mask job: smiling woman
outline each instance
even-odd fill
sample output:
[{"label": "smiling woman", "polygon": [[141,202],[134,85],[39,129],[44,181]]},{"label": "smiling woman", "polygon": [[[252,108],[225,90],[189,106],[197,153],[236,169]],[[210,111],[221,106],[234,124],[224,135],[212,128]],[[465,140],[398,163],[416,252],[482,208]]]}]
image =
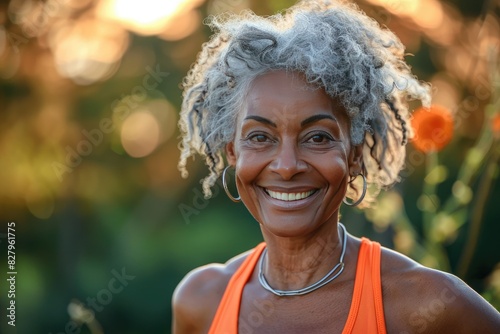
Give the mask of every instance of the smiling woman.
[{"label": "smiling woman", "polygon": [[[353,147],[349,138],[350,122],[343,107],[327,95],[323,89],[313,89],[302,76],[296,73],[279,70],[269,72],[258,77],[252,82],[245,100],[246,107],[240,113],[234,139],[227,144],[227,161],[237,169],[236,183],[241,199],[257,221],[262,222],[264,236],[268,232],[283,237],[309,234],[329,220],[338,221],[336,213],[345,194],[349,176],[356,176],[361,172],[360,151]],[[327,225],[335,226],[335,222]]]},{"label": "smiling woman", "polygon": [[[264,242],[224,264],[212,264],[193,270],[178,286],[173,297],[173,333],[399,333],[425,330],[430,333],[494,332],[500,325],[499,313],[455,276],[426,268],[405,257],[365,238],[351,236],[339,221],[339,211],[343,202],[349,205],[367,204],[375,198],[376,192],[366,192],[367,184],[378,190],[396,182],[404,161],[405,143],[412,133],[405,99],[409,96],[429,104],[429,88],[413,77],[403,58],[404,48],[394,34],[381,28],[352,5],[341,2],[303,1],[283,14],[262,18],[250,13],[223,19],[213,17],[210,24],[218,32],[206,45],[184,83],[185,91],[180,123],[182,137],[180,169],[185,176],[186,159],[196,153],[204,157],[211,172],[203,184],[206,196],[221,173],[226,194],[234,201],[241,201],[260,225]],[[238,196],[229,194],[225,180],[227,168],[235,168]],[[442,306],[431,318],[420,318],[416,311],[435,307],[437,298]],[[362,188],[354,185],[356,179],[364,181]]]}]

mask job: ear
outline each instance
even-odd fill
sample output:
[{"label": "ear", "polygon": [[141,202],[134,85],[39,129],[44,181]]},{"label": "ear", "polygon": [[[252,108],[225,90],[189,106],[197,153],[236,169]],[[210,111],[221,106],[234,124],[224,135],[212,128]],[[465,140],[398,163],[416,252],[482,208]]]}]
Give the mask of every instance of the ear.
[{"label": "ear", "polygon": [[226,158],[229,164],[230,165],[234,167],[236,164],[236,160],[237,160],[233,141],[232,141],[227,144],[225,149],[226,153]]},{"label": "ear", "polygon": [[363,170],[363,155],[362,157],[364,143],[361,143],[361,144],[353,146],[351,148],[349,156],[349,175],[352,176],[356,176],[360,174]]}]

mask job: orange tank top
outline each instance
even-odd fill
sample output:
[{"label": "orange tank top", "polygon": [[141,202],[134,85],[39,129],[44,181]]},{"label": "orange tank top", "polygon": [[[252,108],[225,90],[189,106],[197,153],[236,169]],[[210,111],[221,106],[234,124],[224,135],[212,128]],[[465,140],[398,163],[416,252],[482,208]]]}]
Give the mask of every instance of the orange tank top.
[{"label": "orange tank top", "polygon": [[[380,270],[381,249],[379,244],[362,237],[358,258],[352,301],[348,317],[345,325],[342,334],[364,334],[369,333],[386,334],[385,320],[384,316],[381,287]],[[261,242],[245,260],[230,280],[218,308],[210,329],[209,334],[237,334],[239,313],[241,298],[244,286],[251,276],[266,244]]]}]

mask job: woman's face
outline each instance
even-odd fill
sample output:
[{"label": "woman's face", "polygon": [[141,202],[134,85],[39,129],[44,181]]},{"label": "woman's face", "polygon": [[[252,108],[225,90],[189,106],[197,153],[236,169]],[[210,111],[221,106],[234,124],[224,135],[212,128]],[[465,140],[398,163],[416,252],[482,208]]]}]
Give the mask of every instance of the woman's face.
[{"label": "woman's face", "polygon": [[283,71],[268,72],[256,78],[250,87],[244,109],[239,116],[234,142],[227,144],[227,157],[230,164],[236,167],[236,184],[242,200],[255,219],[262,224],[263,229],[279,236],[286,237],[306,235],[314,231],[326,222],[337,221],[339,208],[346,191],[349,175],[357,175],[360,171],[360,147],[351,146],[349,133],[350,123],[345,111],[339,102],[332,99],[321,89],[314,89],[306,83],[302,75]]}]

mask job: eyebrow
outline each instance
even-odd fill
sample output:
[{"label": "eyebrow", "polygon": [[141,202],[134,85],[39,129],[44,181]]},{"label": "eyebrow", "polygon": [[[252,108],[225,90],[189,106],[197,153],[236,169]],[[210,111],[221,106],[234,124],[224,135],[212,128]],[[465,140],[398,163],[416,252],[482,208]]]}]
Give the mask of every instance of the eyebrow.
[{"label": "eyebrow", "polygon": [[[336,121],[334,117],[330,115],[326,114],[318,114],[310,117],[306,119],[301,122],[301,127],[303,127],[309,124],[325,119],[329,119],[335,121]],[[245,120],[254,120],[271,126],[277,128],[277,126],[275,123],[268,119],[260,116],[254,115],[250,115],[245,118]]]},{"label": "eyebrow", "polygon": [[277,128],[277,125],[273,122],[266,118],[259,116],[254,115],[250,115],[245,118],[245,120],[254,120],[271,126]]},{"label": "eyebrow", "polygon": [[323,119],[329,119],[335,121],[337,120],[332,116],[328,114],[316,114],[318,115],[314,115],[306,119],[301,122],[301,126],[303,127],[311,123],[313,123],[319,121]]}]

